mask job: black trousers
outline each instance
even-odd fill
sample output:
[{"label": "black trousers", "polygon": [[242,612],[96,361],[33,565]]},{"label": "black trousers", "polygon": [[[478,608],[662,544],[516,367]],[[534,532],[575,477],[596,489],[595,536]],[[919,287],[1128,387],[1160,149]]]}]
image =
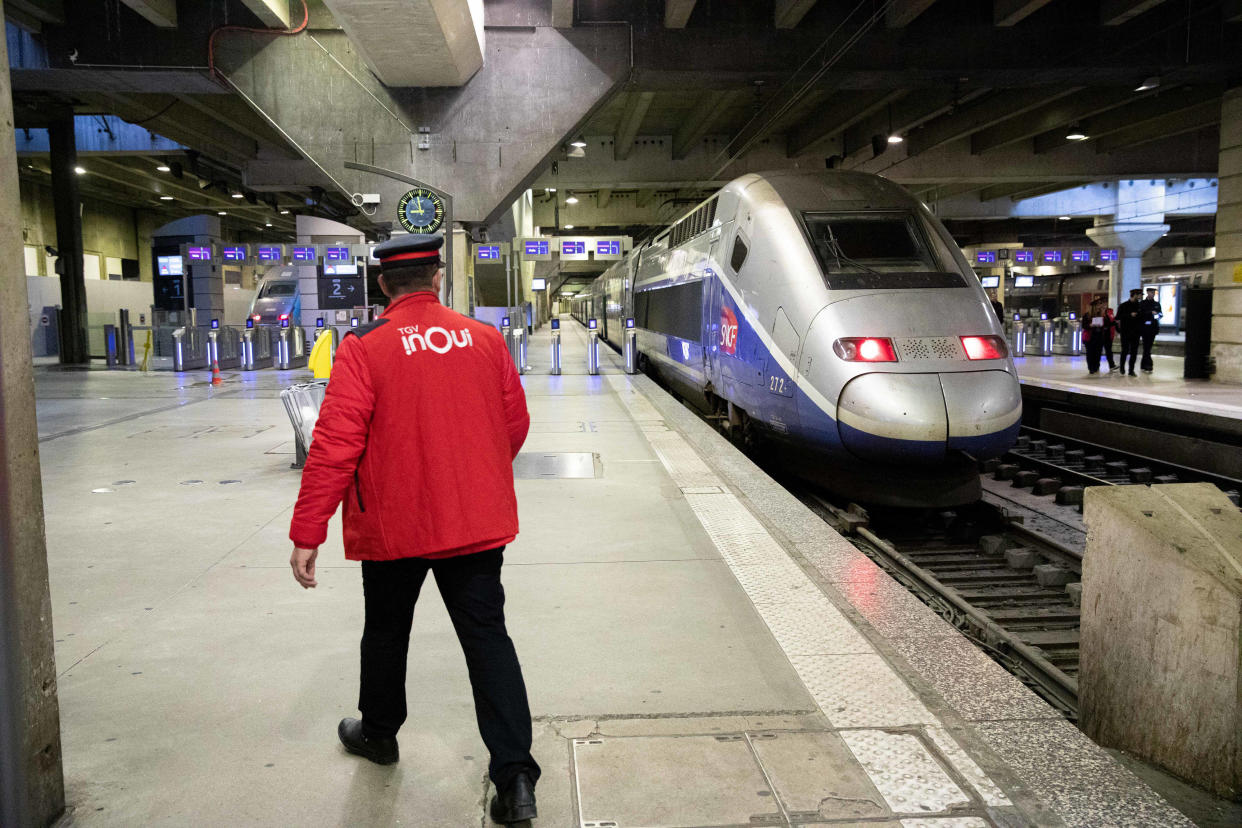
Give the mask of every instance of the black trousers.
[{"label": "black trousers", "polygon": [[[1086,363],[1089,373],[1094,374],[1099,371],[1101,354],[1103,349],[1104,341],[1102,334],[1093,331],[1091,336],[1085,344],[1086,356]],[[1111,367],[1111,352],[1109,362]]]},{"label": "black trousers", "polygon": [[1147,371],[1152,371],[1154,367],[1151,354],[1157,331],[1153,325],[1151,330],[1144,330],[1141,336],[1142,346],[1141,369]]},{"label": "black trousers", "polygon": [[1101,346],[1103,354],[1106,357],[1107,363],[1110,369],[1115,369],[1116,367],[1113,354],[1113,347],[1112,338],[1107,336],[1102,338]]},{"label": "black trousers", "polygon": [[365,603],[365,625],[361,645],[360,709],[365,733],[394,737],[407,717],[405,686],[408,649],[414,609],[427,573],[432,571],[464,653],[472,687],[479,731],[490,754],[489,775],[498,788],[507,785],[518,772],[525,771],[536,781],[541,771],[531,754],[532,724],[525,686],[516,652],[505,626],[503,589],[500,578],[504,547],[478,553],[439,560],[411,558],[388,561],[363,561],[362,568]]},{"label": "black trousers", "polygon": [[[1119,366],[1122,371],[1128,371],[1133,374],[1140,341],[1140,336],[1139,332],[1129,333],[1123,331],[1121,335],[1121,348]],[[1129,360],[1128,369],[1127,366],[1127,356]]]}]

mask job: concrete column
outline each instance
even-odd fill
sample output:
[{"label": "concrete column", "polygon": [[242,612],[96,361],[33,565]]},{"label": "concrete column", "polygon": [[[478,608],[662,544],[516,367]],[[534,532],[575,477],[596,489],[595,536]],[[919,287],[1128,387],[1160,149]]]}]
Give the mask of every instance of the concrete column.
[{"label": "concrete column", "polygon": [[1242,86],[1226,91],[1222,103],[1221,140],[1219,160],[1219,184],[1216,229],[1216,252],[1213,293],[1212,352],[1216,362],[1215,379],[1230,382],[1242,382]]},{"label": "concrete column", "polygon": [[82,364],[90,361],[87,326],[87,304],[84,280],[81,205],[78,186],[74,117],[71,110],[65,110],[52,120],[49,126],[50,159],[59,269],[61,278],[62,308],[59,326],[61,337],[60,361],[64,364]]},{"label": "concrete column", "polygon": [[458,312],[467,315],[472,315],[473,309],[470,304],[470,282],[473,278],[471,247],[469,235],[460,225],[455,224],[452,229],[449,241],[453,249],[452,298],[451,307]]},{"label": "concrete column", "polygon": [[[18,176],[6,43],[0,42],[0,119],[0,435],[0,460],[6,472],[0,476],[0,826],[48,826],[65,808],[50,597],[48,579],[26,285],[23,264]],[[76,263],[81,280],[80,233]]]}]

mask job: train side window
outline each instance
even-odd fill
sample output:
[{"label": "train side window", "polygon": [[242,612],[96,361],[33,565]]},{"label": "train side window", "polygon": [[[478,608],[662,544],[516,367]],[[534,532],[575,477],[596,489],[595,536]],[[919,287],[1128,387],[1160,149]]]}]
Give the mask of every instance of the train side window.
[{"label": "train side window", "polygon": [[735,273],[739,273],[748,255],[748,248],[740,233],[735,238],[730,260],[730,266]]}]

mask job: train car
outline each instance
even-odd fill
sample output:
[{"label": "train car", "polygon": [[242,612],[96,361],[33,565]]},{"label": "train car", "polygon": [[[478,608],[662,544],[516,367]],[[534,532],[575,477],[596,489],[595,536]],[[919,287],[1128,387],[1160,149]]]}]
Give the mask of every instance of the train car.
[{"label": "train car", "polygon": [[257,324],[277,324],[286,319],[291,320],[291,325],[298,325],[300,318],[301,305],[298,287],[297,272],[295,268],[277,266],[269,269],[261,280],[248,314],[249,318]]},{"label": "train car", "polygon": [[574,315],[599,318],[602,338],[620,348],[625,316],[635,318],[641,365],[706,412],[721,418],[738,438],[771,447],[794,472],[865,501],[889,505],[943,507],[973,502],[981,495],[975,461],[1000,455],[1015,441],[1022,411],[1019,383],[1002,330],[972,269],[943,225],[913,195],[881,177],[855,172],[747,174],[731,183],[601,275],[577,304]]}]

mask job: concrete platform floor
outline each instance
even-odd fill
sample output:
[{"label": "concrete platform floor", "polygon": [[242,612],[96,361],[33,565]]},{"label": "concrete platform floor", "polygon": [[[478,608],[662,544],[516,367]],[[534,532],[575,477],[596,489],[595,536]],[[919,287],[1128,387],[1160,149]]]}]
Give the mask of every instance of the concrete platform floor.
[{"label": "concrete platform floor", "polygon": [[[526,385],[533,422],[525,453],[587,452],[597,457],[595,478],[517,480],[523,533],[505,554],[508,613],[536,718],[541,826],[883,824],[917,826],[1190,824],[1160,798],[854,550],[716,434],[645,378],[619,375],[615,355],[603,350],[606,376],[585,377],[581,328],[565,321],[565,376],[547,376],[547,331],[535,335]],[[358,567],[343,560],[337,526],[321,552],[318,590],[302,591],[289,575],[286,529],[299,480],[279,390],[303,373],[229,373],[218,390],[204,376],[39,370],[37,384],[65,768],[73,825],[486,825],[486,756],[476,730],[463,661],[437,593],[424,591],[413,632],[401,763],[384,769],[345,754],[334,737],[337,719],[355,712],[362,600]]]},{"label": "concrete platform floor", "polygon": [[[1015,364],[1023,384],[1032,385],[1187,411],[1200,412],[1233,419],[1242,419],[1242,385],[1214,381],[1188,380],[1183,378],[1183,359],[1179,357],[1153,355],[1153,373],[1147,374],[1137,370],[1135,378],[1121,372],[1107,373],[1107,362],[1102,360],[1103,371],[1095,375],[1088,374],[1085,357],[1064,356],[1015,358]],[[1119,353],[1115,345],[1114,359]]]}]

